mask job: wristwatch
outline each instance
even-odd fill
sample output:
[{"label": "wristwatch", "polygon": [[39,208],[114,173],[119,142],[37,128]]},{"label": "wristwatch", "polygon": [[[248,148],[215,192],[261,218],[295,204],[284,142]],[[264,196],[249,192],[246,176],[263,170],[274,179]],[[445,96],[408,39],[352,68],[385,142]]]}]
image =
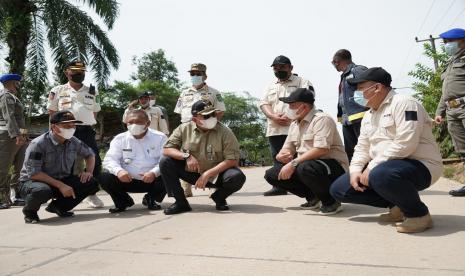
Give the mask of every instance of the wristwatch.
[{"label": "wristwatch", "polygon": [[295,159],[293,159],[290,163],[293,167],[297,167],[299,164],[297,160]]},{"label": "wristwatch", "polygon": [[191,154],[187,152],[183,153],[183,156],[182,156],[184,160],[187,160],[190,156]]}]

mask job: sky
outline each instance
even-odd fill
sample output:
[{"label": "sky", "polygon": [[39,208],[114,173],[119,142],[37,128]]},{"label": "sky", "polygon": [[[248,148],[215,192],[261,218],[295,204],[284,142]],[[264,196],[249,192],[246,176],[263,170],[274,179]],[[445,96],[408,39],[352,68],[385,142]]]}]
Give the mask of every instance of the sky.
[{"label": "sky", "polygon": [[[340,48],[351,50],[354,62],[368,67],[381,66],[391,73],[394,87],[410,87],[413,80],[407,75],[417,61],[433,67],[433,63],[422,56],[423,46],[413,38],[427,38],[430,34],[435,37],[442,32],[454,27],[465,28],[465,0],[353,0],[349,1],[337,0],[316,1],[292,0],[283,1],[273,0],[241,0],[229,1],[199,0],[195,1],[179,0],[120,0],[120,14],[109,36],[119,52],[121,63],[119,69],[112,72],[110,80],[130,81],[130,75],[137,70],[132,63],[132,57],[163,48],[167,57],[177,65],[180,80],[188,84],[190,78],[187,71],[192,63],[200,62],[207,65],[208,84],[221,91],[234,92],[246,91],[261,99],[267,86],[275,80],[270,64],[277,55],[285,55],[291,59],[296,73],[312,82],[316,90],[316,106],[335,116],[337,101],[337,89],[340,75],[331,64],[333,54]],[[400,89],[399,93],[411,93],[411,89]],[[94,15],[97,22],[102,22]],[[69,0],[75,3],[83,2]]]}]

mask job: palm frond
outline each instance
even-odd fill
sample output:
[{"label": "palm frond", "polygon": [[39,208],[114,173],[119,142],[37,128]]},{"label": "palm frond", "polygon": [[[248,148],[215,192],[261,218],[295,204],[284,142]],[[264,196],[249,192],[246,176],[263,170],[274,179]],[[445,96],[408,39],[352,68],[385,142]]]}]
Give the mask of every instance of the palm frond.
[{"label": "palm frond", "polygon": [[98,15],[102,17],[105,23],[109,29],[112,29],[114,23],[119,13],[119,5],[117,1],[115,0],[82,0],[83,3],[87,3],[90,7],[94,9]]},{"label": "palm frond", "polygon": [[41,93],[45,92],[45,89],[48,82],[47,73],[47,64],[45,55],[44,38],[44,33],[45,29],[42,20],[34,15],[33,20],[33,26],[28,47],[27,68],[27,76],[29,81],[34,85],[37,92]]}]

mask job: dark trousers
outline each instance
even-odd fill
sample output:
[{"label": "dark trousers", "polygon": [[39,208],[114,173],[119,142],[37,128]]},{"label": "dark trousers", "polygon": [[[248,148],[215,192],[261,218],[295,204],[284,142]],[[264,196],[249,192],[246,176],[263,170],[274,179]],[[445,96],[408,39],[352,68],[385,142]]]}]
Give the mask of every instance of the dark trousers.
[{"label": "dark trousers", "polygon": [[110,195],[114,203],[116,208],[124,208],[128,206],[128,205],[132,205],[133,201],[127,192],[138,193],[147,193],[149,197],[158,202],[162,202],[166,194],[165,187],[161,178],[162,177],[157,177],[154,182],[150,183],[144,183],[143,181],[134,179],[129,183],[125,183],[120,181],[117,176],[107,172],[102,172],[99,177],[99,181],[102,188],[104,190]]},{"label": "dark trousers", "polygon": [[418,191],[428,188],[431,183],[431,176],[429,171],[420,161],[409,159],[398,159],[396,160],[390,160],[380,164],[373,169],[369,175],[369,187],[363,192],[359,192],[353,189],[350,183],[350,175],[347,173],[338,178],[332,185],[330,191],[333,197],[342,202],[360,204],[383,208],[397,206],[401,209],[406,217],[419,217],[428,214],[428,208],[420,199]]},{"label": "dark trousers", "polygon": [[278,135],[276,136],[269,136],[268,138],[269,140],[271,153],[273,161],[275,165],[280,163],[276,160],[276,156],[282,148],[287,137],[287,135]]},{"label": "dark trousers", "polygon": [[323,205],[332,205],[335,201],[329,193],[329,189],[332,182],[345,172],[344,170],[336,160],[330,159],[306,160],[298,165],[290,179],[286,180],[278,180],[279,173],[284,165],[280,163],[266,171],[265,176],[266,181],[270,184],[290,192],[300,197],[305,198],[309,201],[316,197],[321,200]]},{"label": "dark trousers", "polygon": [[343,125],[342,127],[344,143],[345,151],[348,157],[349,161],[350,162],[354,152],[354,149],[357,144],[359,135],[360,135],[361,121],[357,121],[359,122],[355,122],[350,125]]},{"label": "dark trousers", "polygon": [[[184,180],[193,186],[200,176],[200,174],[186,171],[186,161],[182,160],[178,160],[165,156],[160,160],[160,169],[162,178],[170,195],[172,195],[176,200],[176,202],[187,202],[184,192],[181,186],[180,179]],[[214,184],[210,182],[207,183],[207,187],[218,188],[212,195],[212,197],[220,200],[226,198],[235,192],[241,189],[246,180],[246,177],[240,169],[235,167],[223,171],[218,177],[217,180]]]},{"label": "dark trousers", "polygon": [[97,182],[93,179],[86,183],[81,183],[79,177],[75,176],[71,176],[59,180],[73,188],[76,197],[75,199],[71,197],[65,198],[58,189],[47,184],[40,182],[30,180],[21,184],[20,191],[22,198],[25,199],[25,205],[22,212],[37,212],[42,204],[47,202],[50,198],[56,198],[52,203],[61,210],[68,211],[72,209],[77,205],[85,198],[89,195],[94,194],[99,190]]},{"label": "dark trousers", "polygon": [[76,130],[74,136],[83,142],[87,145],[94,151],[95,155],[95,165],[93,173],[94,177],[96,177],[100,174],[101,170],[101,164],[102,164],[97,144],[95,138],[95,132],[91,126],[76,126]]}]

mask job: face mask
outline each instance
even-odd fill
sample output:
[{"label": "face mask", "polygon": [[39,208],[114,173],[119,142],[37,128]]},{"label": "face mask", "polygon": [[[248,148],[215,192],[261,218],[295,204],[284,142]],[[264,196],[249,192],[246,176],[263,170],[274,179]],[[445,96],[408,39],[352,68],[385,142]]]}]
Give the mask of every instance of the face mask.
[{"label": "face mask", "polygon": [[146,126],[144,125],[132,124],[128,124],[127,129],[128,127],[129,132],[134,136],[137,136],[143,134],[146,130]]},{"label": "face mask", "polygon": [[191,81],[193,86],[197,86],[203,83],[203,76],[191,76]]},{"label": "face mask", "polygon": [[445,51],[448,55],[452,56],[456,54],[459,50],[458,46],[458,42],[456,41],[452,42],[449,42],[445,44]]},{"label": "face mask", "polygon": [[85,75],[86,74],[79,73],[77,74],[75,74],[71,75],[71,80],[74,82],[78,83],[82,83],[84,81]]},{"label": "face mask", "polygon": [[141,107],[145,109],[146,108],[150,105],[150,102],[148,102],[144,104],[140,104]]},{"label": "face mask", "polygon": [[281,80],[283,80],[287,78],[288,76],[288,72],[286,71],[275,71],[274,73],[277,78]]},{"label": "face mask", "polygon": [[289,119],[294,120],[297,118],[297,114],[298,108],[296,109],[291,109],[289,108],[286,113],[286,115]]},{"label": "face mask", "polygon": [[72,138],[75,132],[75,128],[65,129],[67,128],[62,128],[58,127],[58,128],[60,132],[58,135],[62,137],[67,140],[71,138],[71,136]]},{"label": "face mask", "polygon": [[156,102],[155,100],[150,100],[149,104],[151,105],[149,106],[154,106]]},{"label": "face mask", "polygon": [[[362,106],[365,106],[366,108],[369,98],[368,100],[364,98],[362,90],[358,90],[354,91],[354,96],[353,98],[356,103]],[[370,90],[370,89],[376,85],[376,84],[364,90],[366,91]],[[374,94],[370,99],[375,96]]]},{"label": "face mask", "polygon": [[201,127],[205,128],[206,129],[212,129],[216,126],[217,122],[217,118],[215,117],[211,117],[205,120],[201,120]]}]

